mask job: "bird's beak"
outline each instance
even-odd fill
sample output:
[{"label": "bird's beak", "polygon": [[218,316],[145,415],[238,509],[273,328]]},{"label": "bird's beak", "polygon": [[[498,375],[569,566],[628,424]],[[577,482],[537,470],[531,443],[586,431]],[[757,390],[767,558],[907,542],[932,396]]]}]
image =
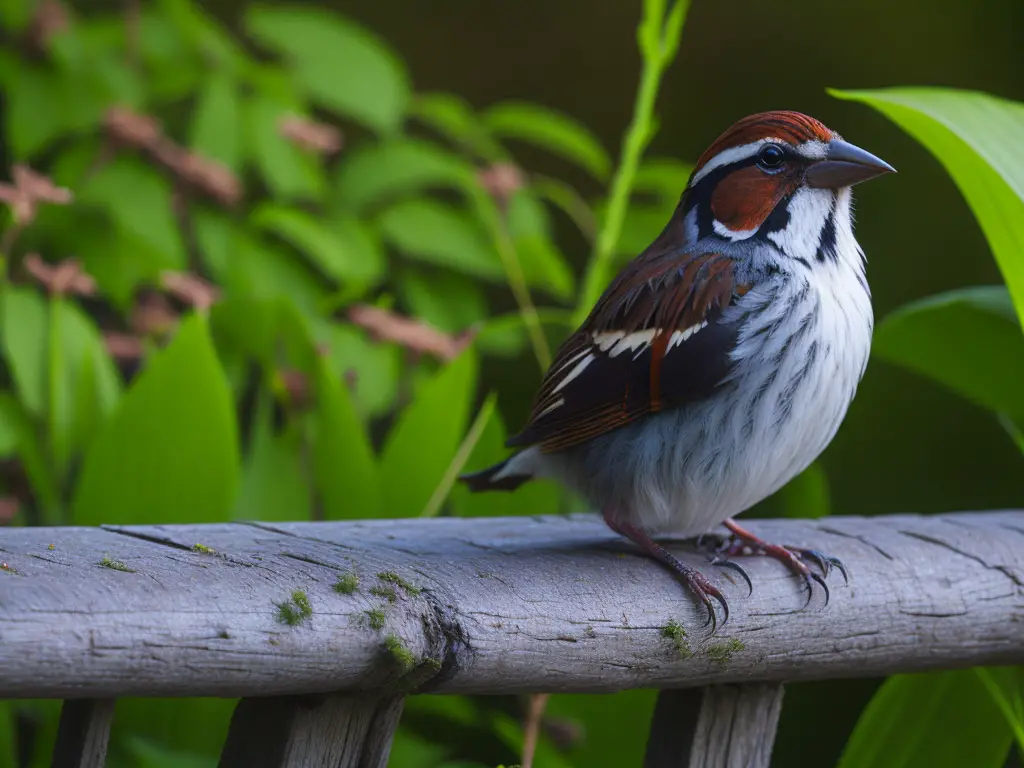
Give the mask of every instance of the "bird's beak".
[{"label": "bird's beak", "polygon": [[839,188],[853,185],[886,173],[896,173],[895,169],[883,160],[854,145],[838,139],[834,139],[828,142],[826,157],[813,165],[807,170],[805,180],[808,186],[816,188]]}]

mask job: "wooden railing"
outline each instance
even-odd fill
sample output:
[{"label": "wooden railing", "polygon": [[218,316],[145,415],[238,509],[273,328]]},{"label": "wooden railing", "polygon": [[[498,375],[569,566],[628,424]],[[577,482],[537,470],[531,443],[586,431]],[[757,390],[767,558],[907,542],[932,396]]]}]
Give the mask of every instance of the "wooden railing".
[{"label": "wooden railing", "polygon": [[636,554],[593,516],[186,526],[5,529],[0,536],[0,698],[64,698],[53,766],[102,766],[116,696],[241,696],[222,755],[221,766],[343,766],[384,768],[406,695],[434,693],[603,692],[640,687],[662,689],[649,738],[646,766],[767,766],[786,681],[881,675],[904,671],[1024,662],[1024,511],[933,516],[835,517],[817,521],[751,521],[748,527],[768,539],[825,550],[841,558],[850,569],[850,586],[833,576],[828,607],[819,591],[806,610],[799,583],[780,564],[757,558],[742,561],[755,586],[729,585],[729,571],[707,570],[729,597],[733,617],[711,637],[693,601],[662,567]]}]

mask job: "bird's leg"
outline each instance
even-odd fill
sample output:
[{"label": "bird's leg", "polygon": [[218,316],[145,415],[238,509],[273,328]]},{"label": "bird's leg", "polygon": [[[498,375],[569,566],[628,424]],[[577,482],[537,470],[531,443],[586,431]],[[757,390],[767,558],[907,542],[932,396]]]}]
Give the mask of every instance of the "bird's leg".
[{"label": "bird's leg", "polygon": [[720,603],[724,611],[723,625],[728,621],[729,615],[728,603],[721,592],[697,569],[683,563],[638,527],[620,519],[610,510],[606,509],[603,515],[605,521],[612,530],[636,544],[647,554],[669,568],[674,574],[698,599],[708,610],[709,616],[704,626],[711,625],[713,635],[717,628],[717,618],[712,598]]},{"label": "bird's leg", "polygon": [[[813,583],[816,582],[824,589],[826,605],[831,597],[825,581],[834,566],[842,573],[845,583],[848,583],[848,572],[840,560],[815,550],[772,544],[763,540],[741,526],[731,519],[727,519],[723,523],[733,535],[731,540],[727,540],[716,550],[719,557],[746,556],[765,556],[779,560],[804,580],[808,590],[808,603],[812,597]],[[812,561],[821,569],[822,575],[813,572],[807,565],[807,561]]]}]

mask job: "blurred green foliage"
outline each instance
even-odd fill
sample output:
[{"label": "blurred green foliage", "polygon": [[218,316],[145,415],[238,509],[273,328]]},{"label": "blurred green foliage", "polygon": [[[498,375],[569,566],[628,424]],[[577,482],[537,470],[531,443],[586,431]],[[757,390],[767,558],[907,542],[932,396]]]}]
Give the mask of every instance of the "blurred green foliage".
[{"label": "blurred green foliage", "polygon": [[[517,360],[528,350],[541,368],[620,263],[645,247],[667,220],[690,173],[686,161],[645,155],[658,126],[654,108],[662,75],[675,56],[689,3],[646,0],[637,38],[642,64],[634,111],[617,160],[579,121],[549,108],[515,98],[478,112],[456,94],[419,92],[400,57],[372,32],[333,12],[300,5],[248,5],[237,37],[191,0],[158,0],[117,13],[74,13],[57,4],[7,0],[0,4],[4,142],[15,164],[0,244],[0,340],[4,354],[0,398],[0,488],[19,505],[12,524],[160,523],[546,513],[575,505],[553,484],[534,483],[513,494],[473,496],[454,484],[456,473],[500,460],[507,431],[494,392],[482,391],[480,369],[491,359]],[[1021,312],[1024,178],[1019,158],[1020,107],[973,93],[894,91],[844,94],[877,106],[940,157],[978,216]],[[1024,733],[1019,680],[1004,670],[892,678],[875,696],[847,747],[842,766],[878,765],[881,751],[900,765],[938,765],[933,755],[953,755],[983,729],[991,755],[971,765],[1001,765],[1012,739]],[[1011,427],[1024,419],[1019,383],[1024,354],[1010,296],[1002,286],[944,296],[906,308],[880,325],[876,351],[999,413]],[[391,759],[395,768],[488,766],[516,761],[522,743],[521,702],[507,697],[418,697],[411,700]],[[233,704],[230,700],[119,700],[110,762],[112,766],[214,766]],[[609,696],[552,696],[538,751],[539,766],[638,764],[655,692],[631,691]],[[48,764],[58,709],[56,702],[0,702],[0,767]],[[784,514],[818,517],[830,513],[828,481],[817,465],[779,495]],[[608,190],[594,199],[560,179],[532,172],[518,160],[524,147],[538,148],[576,166]],[[581,283],[555,236],[558,222],[570,222],[591,251]]]}]

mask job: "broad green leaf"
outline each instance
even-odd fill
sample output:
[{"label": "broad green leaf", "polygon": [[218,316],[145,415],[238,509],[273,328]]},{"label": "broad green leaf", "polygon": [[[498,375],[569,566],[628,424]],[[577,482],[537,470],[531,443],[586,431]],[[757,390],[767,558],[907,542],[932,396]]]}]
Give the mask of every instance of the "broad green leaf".
[{"label": "broad green leaf", "polygon": [[191,218],[197,245],[204,264],[218,282],[225,280],[234,247],[237,230],[235,223],[226,215],[211,208],[194,204],[191,208]]},{"label": "broad green leaf", "polygon": [[159,0],[159,6],[192,48],[195,55],[201,57],[205,71],[212,69],[223,69],[232,74],[237,75],[248,71],[253,65],[242,46],[226,28],[198,3],[187,0]]},{"label": "broad green leaf", "polygon": [[[528,338],[524,319],[521,313],[509,313],[492,317],[485,321],[474,342],[478,348],[489,353],[509,357],[522,353],[528,346]],[[572,315],[570,311],[556,308],[540,308],[538,312],[538,318],[542,326],[551,330],[547,333],[558,341],[563,340],[571,330]]]},{"label": "broad green leaf", "polygon": [[538,105],[519,102],[505,102],[488,109],[483,116],[485,123],[496,136],[522,140],[539,146],[582,167],[600,180],[606,179],[611,169],[611,161],[607,153],[595,136],[585,127],[568,116]]},{"label": "broad green leaf", "polygon": [[352,280],[347,287],[361,294],[363,289],[367,288],[384,279],[387,274],[387,267],[385,250],[379,234],[364,220],[352,214],[339,212],[328,216],[326,224],[338,239],[349,258]]},{"label": "broad green leaf", "polygon": [[793,518],[820,518],[830,514],[830,492],[828,478],[820,463],[814,462],[777,492],[777,500],[782,516]]},{"label": "broad green leaf", "polygon": [[287,254],[244,233],[240,233],[235,241],[233,254],[225,279],[225,287],[231,294],[254,299],[288,298],[304,312],[317,312],[326,295],[326,290],[317,277],[302,261]]},{"label": "broad green leaf", "polygon": [[72,457],[87,446],[98,427],[115,406],[121,392],[120,378],[97,330],[90,319],[77,306],[55,296],[49,303],[47,334],[44,347],[47,352],[47,370],[48,418],[52,456],[58,474],[63,476]]},{"label": "broad green leaf", "polygon": [[353,254],[347,251],[344,245],[331,229],[312,215],[296,208],[291,208],[271,203],[264,203],[257,207],[250,216],[250,221],[255,227],[275,234],[292,245],[309,259],[327,275],[337,280],[351,279],[362,271]]},{"label": "broad green leaf", "polygon": [[982,407],[1006,414],[1016,419],[1024,418],[1024,397],[1021,393],[1024,380],[1024,339],[1006,289],[998,286],[960,289],[924,299],[905,306],[885,318],[876,330],[873,345],[874,353],[889,361],[929,377]]},{"label": "broad green leaf", "polygon": [[4,422],[16,434],[17,452],[35,495],[41,502],[47,517],[47,523],[55,525],[64,523],[52,511],[57,509],[60,502],[60,492],[49,457],[45,454],[42,433],[24,406],[9,393],[0,391],[0,413]]},{"label": "broad green leaf", "polygon": [[162,746],[141,738],[136,737],[127,739],[127,747],[135,761],[136,768],[216,768],[218,761],[216,757],[181,751]]},{"label": "broad green leaf", "polygon": [[13,715],[13,702],[0,701],[0,768],[18,768],[17,753],[17,746]]},{"label": "broad green leaf", "polygon": [[73,502],[73,522],[78,525],[125,524],[153,520],[165,523],[212,522],[228,519],[238,484],[238,436],[231,393],[211,342],[205,318],[195,315],[184,318],[172,343],[153,357],[123,397],[86,454]]},{"label": "broad green leaf", "polygon": [[462,189],[475,182],[474,168],[460,157],[438,146],[421,140],[401,138],[355,148],[340,165],[336,183],[335,198],[340,205],[357,210],[409,192],[436,187]]},{"label": "broad green leaf", "polygon": [[978,667],[973,670],[993,701],[1004,717],[1014,736],[1021,757],[1024,757],[1024,667],[1016,667],[992,668]]},{"label": "broad green leaf", "polygon": [[446,500],[448,500],[467,460],[475,449],[495,412],[497,397],[496,392],[491,392],[484,401],[458,448],[449,465],[420,515],[426,517],[436,516],[441,510]]},{"label": "broad green leaf", "polygon": [[1024,324],[1024,216],[1024,158],[1018,149],[1024,142],[1024,105],[978,92],[936,88],[893,88],[883,90],[829,91],[837,97],[867,103],[888,117],[928,149],[945,168],[964,196],[986,237],[1012,296],[1020,321]]},{"label": "broad green leaf", "polygon": [[41,416],[45,413],[47,404],[47,354],[46,339],[48,323],[46,304],[42,296],[32,289],[5,288],[3,300],[3,334],[4,356],[9,366],[21,401],[31,413]]},{"label": "broad green leaf", "polygon": [[[9,458],[16,453],[18,446],[18,430],[16,420],[7,414],[3,406],[0,406],[0,458],[4,459]],[[0,397],[9,397],[9,393],[4,392],[0,392]]]},{"label": "broad green leaf", "polygon": [[318,200],[323,196],[326,185],[323,172],[316,157],[295,146],[281,134],[280,126],[284,118],[298,109],[264,95],[253,95],[245,105],[244,115],[246,130],[245,142],[275,200],[306,199]]},{"label": "broad green leaf", "polygon": [[960,768],[968,765],[972,768],[1002,768],[1012,741],[1012,730],[972,669],[892,676],[882,685],[862,714],[846,746],[838,768]]},{"label": "broad green leaf", "polygon": [[412,316],[448,333],[460,333],[486,318],[488,313],[486,299],[478,283],[462,275],[446,272],[406,269],[401,272],[397,291]]},{"label": "broad green leaf", "polygon": [[379,513],[379,479],[375,458],[362,422],[356,412],[345,383],[329,369],[327,361],[320,357],[317,361],[315,384],[317,403],[314,415],[312,450],[313,480],[322,504],[324,518],[330,520],[377,517]]},{"label": "broad green leaf", "polygon": [[452,142],[492,162],[507,159],[507,153],[492,136],[468,103],[459,96],[445,93],[428,93],[415,95],[410,110],[412,116]]},{"label": "broad green leaf", "polygon": [[185,250],[172,199],[172,185],[160,172],[140,160],[127,156],[120,156],[94,173],[77,193],[80,202],[100,206],[121,230],[146,244],[159,256],[161,269],[182,270],[186,264]]},{"label": "broad green leaf", "polygon": [[528,285],[542,289],[550,295],[564,301],[570,301],[575,294],[575,285],[574,276],[565,256],[550,238],[538,235],[518,237],[514,242],[515,250]]},{"label": "broad green leaf", "polygon": [[[117,699],[110,738],[112,747],[116,747],[118,752],[127,752],[135,758],[118,764],[126,767],[139,768],[144,765],[156,768],[198,768],[204,764],[144,762],[153,758],[155,749],[167,749],[167,754],[218,755],[225,741],[232,713],[238,701],[227,698],[191,698],[161,699],[124,697]],[[150,749],[138,746],[143,739]]]},{"label": "broad green leaf", "polygon": [[14,158],[23,160],[33,157],[46,148],[56,139],[76,127],[68,112],[68,104],[62,101],[61,96],[66,89],[60,76],[53,72],[22,64],[17,76],[9,85],[5,97],[5,121],[7,138]]},{"label": "broad green leaf", "polygon": [[327,347],[333,375],[353,386],[353,396],[358,411],[364,419],[381,415],[393,408],[398,392],[398,386],[402,365],[403,350],[397,345],[369,340],[364,331],[354,326],[330,323],[319,341]]},{"label": "broad green leaf", "polygon": [[269,521],[312,521],[312,491],[309,478],[303,462],[305,436],[298,422],[288,422],[278,427],[274,425],[272,400],[268,394],[262,393],[253,418],[253,431],[242,477],[241,485],[233,515],[234,519]]},{"label": "broad green leaf", "polygon": [[257,42],[282,54],[291,66],[297,79],[309,96],[323,106],[353,118],[378,131],[389,132],[398,128],[406,111],[410,97],[409,78],[400,59],[374,34],[335,13],[307,5],[292,4],[287,6],[254,5],[247,8],[244,22],[246,30]]},{"label": "broad green leaf", "polygon": [[[570,726],[576,726],[585,736],[567,749],[566,756],[576,768],[591,766],[643,766],[650,723],[654,713],[658,692],[648,689],[622,691],[605,695],[571,694],[553,694],[548,702],[545,713],[552,721],[560,721]],[[580,628],[585,635],[587,629],[585,626]]]},{"label": "broad green leaf", "polygon": [[388,436],[382,454],[379,474],[382,486],[380,517],[407,517],[421,514],[455,455],[466,429],[476,378],[477,363],[473,351],[467,349],[432,378],[420,384],[414,398],[401,414]]},{"label": "broad green leaf", "polygon": [[558,179],[544,177],[535,180],[531,183],[530,187],[534,194],[559,209],[571,219],[586,240],[592,243],[596,237],[597,223],[596,216],[590,205],[580,194],[577,190],[570,185]]},{"label": "broad green leaf", "polygon": [[[67,451],[81,446],[71,437],[87,414],[74,410],[78,387],[87,386],[96,394],[96,400],[87,406],[101,418],[111,411],[119,396],[121,387],[119,376],[92,321],[76,304],[58,300],[50,306],[37,291],[26,288],[9,288],[5,290],[4,305],[3,341],[5,352],[21,401],[34,416],[48,419],[63,448],[61,461],[67,461]],[[87,364],[93,381],[85,384],[83,369]],[[51,322],[55,318],[58,327],[54,329]]]},{"label": "broad green leaf", "polygon": [[205,80],[192,116],[190,135],[191,148],[202,155],[222,163],[227,168],[237,173],[241,169],[243,153],[241,107],[236,83],[233,78],[221,72],[215,72]]},{"label": "broad green leaf", "polygon": [[[555,482],[548,480],[535,480],[523,484],[514,491],[471,492],[461,481],[452,490],[450,501],[454,515],[469,517],[486,516],[540,515],[559,513],[562,500],[562,490]],[[485,469],[507,458],[512,452],[504,446],[507,434],[504,422],[499,412],[495,411],[489,418],[465,464],[462,475]]]},{"label": "broad green leaf", "polygon": [[664,202],[668,202],[674,207],[688,183],[693,166],[668,157],[649,157],[640,163],[634,180],[633,191],[652,194],[659,198]]},{"label": "broad green leaf", "polygon": [[433,200],[414,199],[397,203],[384,211],[376,221],[385,239],[408,257],[450,268],[465,274],[497,281],[505,276],[498,255],[477,221],[460,209]]}]

